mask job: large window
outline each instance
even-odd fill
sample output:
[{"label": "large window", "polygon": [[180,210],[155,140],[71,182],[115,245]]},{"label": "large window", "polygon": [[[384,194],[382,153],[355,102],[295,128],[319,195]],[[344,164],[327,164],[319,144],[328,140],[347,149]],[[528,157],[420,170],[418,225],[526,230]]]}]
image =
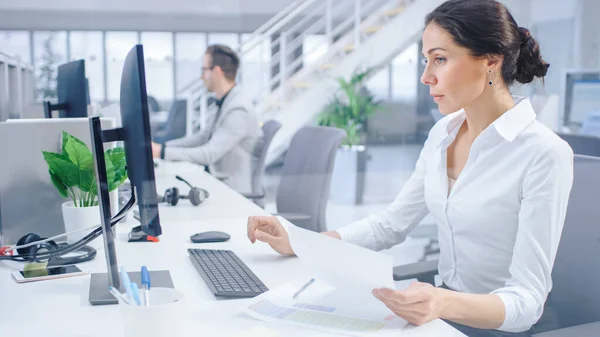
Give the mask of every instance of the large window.
[{"label": "large window", "polygon": [[[270,41],[265,39],[249,41],[250,44],[243,48],[248,50],[241,58],[241,81],[248,93],[253,99],[259,99],[258,95],[265,89],[269,87],[268,85],[270,70],[270,60],[271,56]],[[242,34],[242,46],[248,40],[251,34]]]},{"label": "large window", "polygon": [[77,32],[75,31],[70,33],[70,56],[72,60],[77,60],[81,59],[85,60],[86,74],[89,84],[90,97],[92,101],[104,101],[104,92],[103,43],[102,32]]},{"label": "large window", "polygon": [[208,41],[209,45],[215,44],[219,44],[226,45],[236,51],[239,47],[239,38],[238,34],[234,33],[208,33]]},{"label": "large window", "polygon": [[0,51],[17,58],[28,64],[32,64],[29,38],[29,32],[25,31],[0,31]]},{"label": "large window", "polygon": [[144,53],[146,72],[146,81],[147,93],[159,100],[166,101],[171,101],[173,98],[174,79],[173,68],[173,44],[172,33],[154,32],[143,32],[141,35],[141,42],[144,47]]},{"label": "large window", "polygon": [[418,64],[417,64],[420,54],[417,42],[407,48],[404,52],[397,56],[392,62],[392,97],[394,100],[407,101],[415,101],[417,96],[417,88],[419,84]]},{"label": "large window", "polygon": [[175,35],[176,63],[177,74],[176,81],[177,94],[193,81],[199,81],[201,76],[202,61],[206,48],[206,35],[203,33],[178,33]]},{"label": "large window", "polygon": [[389,99],[390,82],[389,77],[389,70],[390,72],[389,65],[380,70],[373,76],[367,81],[366,85],[369,90],[377,99],[381,100],[385,100]]},{"label": "large window", "polygon": [[107,87],[108,95],[107,99],[111,101],[118,101],[120,97],[120,87],[121,75],[126,55],[133,46],[138,43],[138,34],[135,32],[107,32],[106,35],[107,79]]},{"label": "large window", "polygon": [[57,98],[56,87],[56,83],[57,67],[61,64],[66,62],[67,49],[66,36],[66,32],[35,31],[34,34],[34,51],[36,74],[36,98],[39,100]]}]

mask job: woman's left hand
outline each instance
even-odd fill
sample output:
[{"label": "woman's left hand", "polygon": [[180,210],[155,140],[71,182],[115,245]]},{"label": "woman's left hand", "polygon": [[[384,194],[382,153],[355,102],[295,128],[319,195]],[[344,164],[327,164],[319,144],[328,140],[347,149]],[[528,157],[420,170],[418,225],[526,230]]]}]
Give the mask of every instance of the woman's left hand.
[{"label": "woman's left hand", "polygon": [[405,290],[394,290],[386,288],[376,289],[373,290],[373,295],[380,300],[391,310],[397,315],[410,323],[418,326],[440,317],[444,304],[442,292],[439,288],[435,288],[430,283],[414,282]]}]

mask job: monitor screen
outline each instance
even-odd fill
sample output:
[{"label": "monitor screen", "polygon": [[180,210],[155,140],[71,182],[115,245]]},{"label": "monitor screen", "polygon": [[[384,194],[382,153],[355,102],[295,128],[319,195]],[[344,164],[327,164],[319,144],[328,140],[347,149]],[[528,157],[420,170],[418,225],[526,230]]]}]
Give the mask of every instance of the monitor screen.
[{"label": "monitor screen", "polygon": [[152,156],[150,127],[147,97],[143,49],[142,45],[136,45],[128,54],[125,60],[121,79],[120,96],[121,119],[123,132],[128,174],[130,182],[134,186],[138,201],[140,220],[143,232],[155,237],[161,234],[161,229],[158,210],[158,198],[155,185],[154,164]]},{"label": "monitor screen", "polygon": [[59,109],[61,118],[68,118],[87,117],[88,96],[89,98],[87,80],[85,76],[85,60],[78,60],[58,66],[57,81],[58,105],[65,105]]},{"label": "monitor screen", "polygon": [[590,112],[600,111],[600,80],[578,80],[573,82],[570,120],[576,123],[582,123]]}]

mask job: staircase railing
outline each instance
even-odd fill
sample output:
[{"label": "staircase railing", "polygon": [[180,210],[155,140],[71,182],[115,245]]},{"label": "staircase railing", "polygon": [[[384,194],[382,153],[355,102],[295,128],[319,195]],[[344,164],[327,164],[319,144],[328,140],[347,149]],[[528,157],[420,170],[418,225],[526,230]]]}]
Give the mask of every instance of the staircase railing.
[{"label": "staircase railing", "polygon": [[[375,32],[377,27],[369,27],[374,21],[375,14],[407,4],[410,0],[299,0],[293,2],[280,12],[266,22],[241,43],[238,49],[241,61],[241,68],[238,74],[242,83],[251,81],[252,97],[261,113],[284,106],[294,95],[296,91],[304,89],[311,84],[303,82],[330,68],[336,57],[351,53],[360,47],[361,42],[370,34]],[[205,119],[207,91],[199,77],[181,89],[179,95],[188,98],[188,135]],[[250,64],[259,68],[261,73],[267,71],[270,75],[257,78],[244,78],[245,68]],[[304,50],[306,39],[312,36],[323,37],[309,50]],[[317,54],[316,60],[310,64],[306,62],[305,56]],[[261,55],[270,55],[265,59]]]}]

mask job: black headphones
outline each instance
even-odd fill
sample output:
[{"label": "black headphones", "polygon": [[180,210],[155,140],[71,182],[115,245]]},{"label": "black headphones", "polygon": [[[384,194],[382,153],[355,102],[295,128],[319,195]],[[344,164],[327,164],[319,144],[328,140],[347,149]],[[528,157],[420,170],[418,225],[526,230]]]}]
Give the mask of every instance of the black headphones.
[{"label": "black headphones", "polygon": [[188,181],[177,175],[176,178],[181,181],[188,185],[191,189],[187,196],[185,195],[181,195],[178,188],[174,187],[166,190],[164,195],[161,199],[161,202],[164,202],[174,206],[178,204],[179,200],[184,199],[190,200],[192,205],[197,206],[204,202],[209,196],[208,191],[197,187],[192,186]]},{"label": "black headphones", "polygon": [[[48,266],[70,265],[85,262],[94,259],[97,253],[95,249],[89,246],[84,246],[75,251],[80,254],[65,257],[59,256],[54,256],[48,260]],[[23,260],[27,262],[38,262],[45,259],[38,259],[37,255],[47,253],[58,249],[64,246],[58,244],[52,240],[23,248],[16,248],[19,255],[23,256]],[[16,246],[23,246],[35,242],[45,240],[38,235],[33,233],[29,233],[19,239]]]}]

